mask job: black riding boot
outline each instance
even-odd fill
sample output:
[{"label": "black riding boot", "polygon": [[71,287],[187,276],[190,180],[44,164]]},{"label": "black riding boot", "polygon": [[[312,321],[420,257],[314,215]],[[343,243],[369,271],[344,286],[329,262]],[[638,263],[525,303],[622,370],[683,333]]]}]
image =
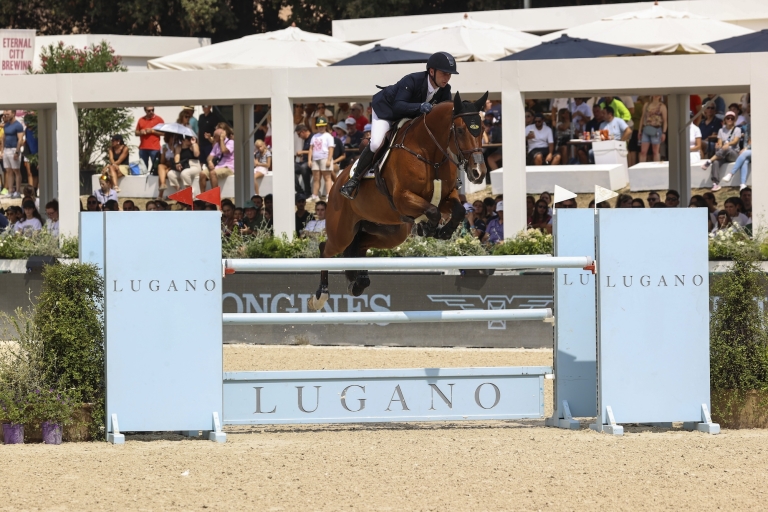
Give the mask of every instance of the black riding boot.
[{"label": "black riding boot", "polygon": [[353,172],[350,176],[349,180],[341,188],[340,193],[345,197],[351,200],[354,200],[357,194],[361,179],[368,170],[372,162],[374,154],[367,145],[361,153]]}]

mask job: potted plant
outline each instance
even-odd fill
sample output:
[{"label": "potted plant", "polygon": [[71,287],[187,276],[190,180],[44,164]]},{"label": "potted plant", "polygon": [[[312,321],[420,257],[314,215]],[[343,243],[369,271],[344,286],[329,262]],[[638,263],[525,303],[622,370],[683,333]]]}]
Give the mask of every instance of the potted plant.
[{"label": "potted plant", "polygon": [[68,390],[62,391],[53,388],[43,389],[38,388],[31,393],[29,403],[31,411],[30,416],[41,424],[43,443],[57,445],[62,443],[63,426],[70,424],[75,405],[72,395]]},{"label": "potted plant", "polygon": [[5,444],[22,444],[24,441],[24,424],[28,419],[29,406],[26,397],[20,397],[7,388],[0,390],[0,416],[3,420],[2,424],[4,441]]}]

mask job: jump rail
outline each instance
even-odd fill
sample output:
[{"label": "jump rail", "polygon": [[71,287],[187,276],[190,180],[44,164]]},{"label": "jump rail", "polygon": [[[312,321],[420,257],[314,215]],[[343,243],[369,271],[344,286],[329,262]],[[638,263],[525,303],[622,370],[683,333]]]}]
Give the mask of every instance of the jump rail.
[{"label": "jump rail", "polygon": [[258,272],[275,271],[313,271],[330,270],[334,271],[355,270],[397,270],[490,269],[508,268],[512,269],[537,268],[580,268],[594,271],[594,260],[589,257],[554,257],[546,255],[534,256],[462,256],[432,257],[380,258],[325,258],[279,259],[227,259],[223,260],[225,274],[230,274],[236,271]]},{"label": "jump rail", "polygon": [[535,309],[466,310],[458,311],[410,311],[364,312],[315,313],[223,313],[223,324],[227,325],[286,324],[341,324],[400,323],[426,323],[476,321],[544,321],[554,317],[551,308]]}]

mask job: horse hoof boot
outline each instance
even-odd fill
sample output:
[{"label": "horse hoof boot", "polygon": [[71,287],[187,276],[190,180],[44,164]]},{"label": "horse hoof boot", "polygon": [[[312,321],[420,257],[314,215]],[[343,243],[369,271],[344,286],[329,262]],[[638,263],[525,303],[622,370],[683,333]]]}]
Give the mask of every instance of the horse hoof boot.
[{"label": "horse hoof boot", "polygon": [[318,311],[322,309],[327,301],[329,297],[329,293],[327,289],[325,290],[320,289],[314,294],[310,298],[308,302],[308,308],[314,311]]}]

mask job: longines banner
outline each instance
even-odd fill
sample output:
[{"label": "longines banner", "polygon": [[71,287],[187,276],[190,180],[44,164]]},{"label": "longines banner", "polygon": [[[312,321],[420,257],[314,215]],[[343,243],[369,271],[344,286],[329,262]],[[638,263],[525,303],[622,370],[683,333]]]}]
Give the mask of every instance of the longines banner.
[{"label": "longines banner", "polygon": [[[552,274],[534,274],[518,276],[448,276],[435,273],[407,273],[371,274],[371,285],[361,297],[354,297],[346,293],[346,281],[343,274],[330,275],[331,295],[326,308],[333,312],[497,309],[525,309],[553,307]],[[224,341],[270,344],[300,343],[325,344],[504,347],[552,347],[552,325],[541,322],[515,322],[493,321],[442,324],[311,325],[224,326]],[[224,313],[307,312],[307,301],[317,286],[318,275],[314,273],[300,274],[238,274],[224,278],[223,309]]]}]

